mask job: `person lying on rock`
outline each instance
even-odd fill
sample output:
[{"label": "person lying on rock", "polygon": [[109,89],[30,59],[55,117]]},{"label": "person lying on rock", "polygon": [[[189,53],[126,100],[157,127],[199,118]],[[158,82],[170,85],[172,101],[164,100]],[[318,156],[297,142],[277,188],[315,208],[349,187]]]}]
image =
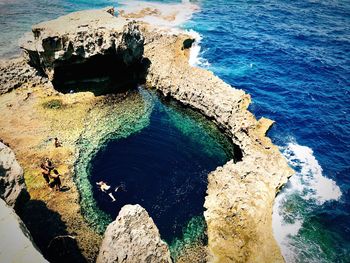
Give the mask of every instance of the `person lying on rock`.
[{"label": "person lying on rock", "polygon": [[61,176],[56,168],[55,170],[54,168],[52,176],[50,177],[54,180],[50,183],[51,188],[55,188],[56,191],[60,191],[61,189],[61,183],[60,176]]},{"label": "person lying on rock", "polygon": [[50,172],[46,167],[44,163],[43,163],[39,166],[41,167],[41,171],[42,175],[46,182],[49,187],[50,179]]},{"label": "person lying on rock", "polygon": [[[99,186],[99,187],[101,191],[107,194],[111,197],[112,201],[113,202],[117,201],[116,200],[114,196],[113,195],[112,189],[111,186],[109,186],[106,182],[102,181],[98,182],[95,183]],[[116,191],[119,189],[117,188],[114,190]]]},{"label": "person lying on rock", "polygon": [[59,141],[57,137],[55,138],[54,139],[54,144],[56,148],[62,147],[62,143]]}]

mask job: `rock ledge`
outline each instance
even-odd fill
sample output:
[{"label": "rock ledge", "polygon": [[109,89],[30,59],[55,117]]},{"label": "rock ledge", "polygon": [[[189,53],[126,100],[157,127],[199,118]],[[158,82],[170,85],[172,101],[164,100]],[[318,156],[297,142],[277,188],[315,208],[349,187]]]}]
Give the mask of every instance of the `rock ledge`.
[{"label": "rock ledge", "polygon": [[171,262],[170,253],[166,243],[160,239],[159,231],[153,221],[149,216],[145,209],[138,205],[126,205],[121,210],[116,220],[107,227],[97,260],[97,263],[128,262],[143,262],[147,263],[156,262],[163,262],[161,263]]}]

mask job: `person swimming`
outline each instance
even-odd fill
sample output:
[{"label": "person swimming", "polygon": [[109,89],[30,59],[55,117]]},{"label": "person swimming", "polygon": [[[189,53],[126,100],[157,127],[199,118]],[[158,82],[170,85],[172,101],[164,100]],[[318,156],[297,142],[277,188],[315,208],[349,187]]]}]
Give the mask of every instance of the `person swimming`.
[{"label": "person swimming", "polygon": [[[112,187],[107,184],[106,182],[102,181],[98,182],[95,183],[99,186],[99,187],[101,191],[109,195],[112,200],[112,202],[115,202],[116,200],[114,196],[112,191]],[[117,191],[119,187],[117,187],[116,189],[115,187],[115,192]]]}]

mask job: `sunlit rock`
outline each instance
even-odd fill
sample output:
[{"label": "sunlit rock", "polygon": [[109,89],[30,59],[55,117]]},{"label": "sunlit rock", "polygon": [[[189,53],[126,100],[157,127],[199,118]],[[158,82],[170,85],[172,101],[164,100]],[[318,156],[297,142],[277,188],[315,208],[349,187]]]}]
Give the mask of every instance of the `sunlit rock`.
[{"label": "sunlit rock", "polygon": [[14,152],[8,147],[4,144],[0,142],[0,197],[4,199],[9,206],[14,207],[16,206],[26,198],[28,194],[26,190],[23,174],[23,170],[17,161]]},{"label": "sunlit rock", "polygon": [[116,220],[107,227],[97,260],[97,263],[128,262],[158,262],[162,263],[171,262],[170,253],[166,243],[160,239],[159,232],[151,217],[148,214],[140,205],[126,205],[121,210]]}]

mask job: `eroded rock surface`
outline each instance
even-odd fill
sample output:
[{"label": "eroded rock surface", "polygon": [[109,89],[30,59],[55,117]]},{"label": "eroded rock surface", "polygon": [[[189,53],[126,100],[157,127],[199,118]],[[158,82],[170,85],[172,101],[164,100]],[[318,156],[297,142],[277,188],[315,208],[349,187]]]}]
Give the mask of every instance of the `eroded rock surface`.
[{"label": "eroded rock surface", "polygon": [[23,170],[17,161],[14,152],[7,146],[0,142],[0,197],[4,199],[9,206],[14,207],[24,200],[27,197],[28,193],[27,193],[23,175]]},{"label": "eroded rock surface", "polygon": [[39,85],[48,84],[47,78],[41,76],[37,70],[29,65],[25,59],[21,57],[21,58],[14,59],[5,61],[0,61],[0,95],[20,87],[26,86],[30,83],[31,86],[35,86]]},{"label": "eroded rock surface", "polygon": [[79,64],[83,63],[90,58],[99,55],[116,55],[127,66],[139,61],[143,53],[143,39],[138,28],[138,25],[132,22],[128,22],[124,19],[114,17],[114,8],[108,8],[101,10],[91,10],[72,13],[53,20],[35,25],[32,28],[33,35],[29,35],[22,41],[21,46],[28,55],[30,64],[43,71],[52,80],[54,76],[55,68],[65,65],[68,60],[70,64]]},{"label": "eroded rock surface", "polygon": [[0,262],[35,263],[48,262],[41,254],[34,244],[31,236],[28,230],[20,218],[19,218],[11,207],[7,206],[5,202],[0,198]]},{"label": "eroded rock surface", "polygon": [[160,239],[159,232],[151,217],[148,214],[140,205],[126,205],[121,210],[115,221],[113,222],[107,227],[97,260],[97,263],[128,262],[143,262],[147,263],[156,262],[171,262],[170,253],[166,243]]},{"label": "eroded rock surface", "polygon": [[250,96],[243,91],[234,88],[224,82],[209,71],[199,68],[190,66],[188,62],[189,52],[183,45],[192,37],[184,34],[163,34],[149,26],[145,26],[145,55],[150,61],[147,78],[147,84],[155,88],[165,95],[176,99],[186,105],[199,111],[212,120],[223,130],[242,151],[243,155],[242,161],[237,163],[231,161],[210,174],[205,207],[207,209],[204,213],[208,228],[208,246],[212,262],[279,262],[283,259],[272,233],[272,207],[275,196],[282,186],[293,173],[278,149],[265,134],[273,122],[264,118],[258,121],[247,109],[250,103]]},{"label": "eroded rock surface", "polygon": [[[173,98],[197,110],[215,122],[232,140],[242,151],[243,157],[237,164],[232,161],[210,173],[207,194],[205,203],[206,211],[204,215],[208,226],[208,250],[212,262],[279,262],[283,259],[272,233],[271,219],[273,202],[276,194],[293,172],[278,150],[265,135],[273,121],[264,118],[257,120],[247,109],[250,103],[250,96],[243,91],[233,88],[208,71],[188,65],[189,47],[192,43],[192,37],[181,33],[170,33],[166,30],[128,21],[124,18],[117,18],[112,15],[113,11],[110,9],[78,12],[33,27],[34,36],[28,39],[22,46],[29,56],[30,63],[43,72],[53,81],[55,70],[75,63],[81,64],[93,57],[114,54],[123,64],[128,65],[140,60],[143,52],[149,62],[147,85],[155,88],[165,95]],[[170,262],[169,252],[164,242],[160,241],[158,230],[145,210],[138,206],[125,206],[116,219],[107,229],[97,262]],[[1,90],[8,90],[17,85],[11,82],[13,71],[8,72],[1,83],[10,83],[8,87],[2,84]],[[12,138],[11,130],[6,135]],[[66,217],[67,221],[72,221],[72,217]],[[29,100],[27,95],[22,101]],[[7,105],[8,110],[13,106]]]}]

